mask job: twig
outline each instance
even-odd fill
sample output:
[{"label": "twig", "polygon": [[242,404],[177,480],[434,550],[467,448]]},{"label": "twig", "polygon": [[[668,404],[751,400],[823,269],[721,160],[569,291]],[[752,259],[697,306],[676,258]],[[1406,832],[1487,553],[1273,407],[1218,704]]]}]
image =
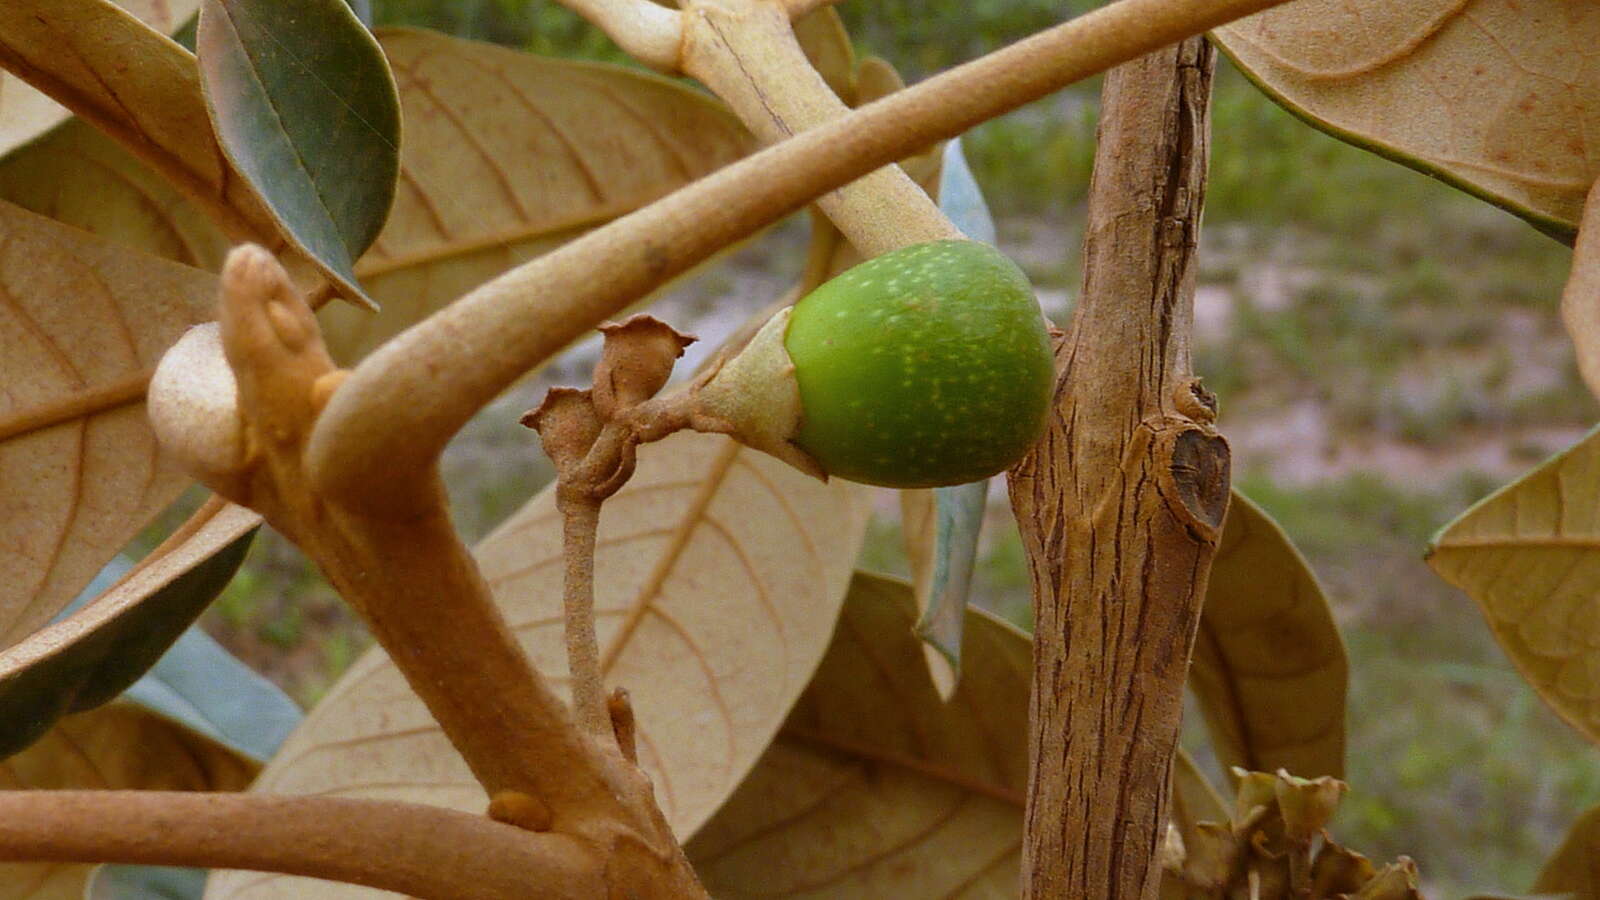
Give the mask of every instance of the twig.
[{"label": "twig", "polygon": [[1199,222],[1205,182],[1210,81],[1215,50],[1198,37],[1118,68],[1106,76],[1085,240],[1084,287],[1067,339],[1058,349],[1057,405],[1045,437],[1009,477],[1010,494],[1028,555],[1036,602],[1033,687],[1030,714],[1031,767],[1023,865],[1025,898],[1093,897],[1105,900],[1153,900],[1160,882],[1155,861],[1167,821],[1169,774],[1182,708],[1182,693],[1208,575],[1229,495],[1227,445],[1211,426],[1215,409],[1190,373],[1190,332]]},{"label": "twig", "polygon": [[[715,91],[765,144],[774,144],[798,133],[844,117],[850,111],[810,63],[793,32],[787,9],[763,0],[693,0],[684,9],[685,30],[682,69]],[[923,190],[899,166],[889,164],[817,199],[817,205],[865,258],[912,244],[964,237]]]},{"label": "twig", "polygon": [[[247,245],[231,252],[222,274],[221,340],[237,389],[205,364],[183,372],[185,358],[215,359],[174,349],[164,359],[149,400],[159,438],[217,492],[258,511],[316,561],[336,589],[367,619],[376,636],[489,794],[520,793],[551,811],[558,831],[607,853],[614,886],[648,896],[701,896],[697,883],[654,800],[647,778],[613,746],[577,729],[569,711],[531,664],[495,605],[478,568],[452,526],[436,466],[394,474],[382,505],[350,509],[320,494],[304,475],[304,445],[324,401],[343,376],[328,357],[315,319],[269,252]],[[220,443],[247,448],[237,459],[192,445],[195,435],[213,435]],[[244,433],[231,442],[219,433],[230,419]]]},{"label": "twig", "polygon": [[678,64],[682,29],[680,12],[643,0],[560,0],[564,5],[581,15],[604,32],[624,50],[641,62],[662,71],[675,71]]},{"label": "twig", "polygon": [[419,804],[321,797],[287,797],[261,794],[119,791],[0,791],[0,860],[138,864],[243,869],[298,875],[363,885],[432,900],[586,900],[607,895],[603,859],[591,846],[558,834],[537,834],[480,816]]},{"label": "twig", "polygon": [[317,489],[352,504],[382,507],[390,481],[429,469],[451,437],[480,408],[535,365],[666,280],[822,194],[879,167],[1061,87],[1172,42],[1285,1],[1272,0],[1121,0],[876,102],[741,161],[491,281],[388,343],[363,361],[326,407],[307,446],[308,473]]},{"label": "twig", "polygon": [[615,737],[607,710],[594,617],[594,556],[597,531],[602,501],[586,492],[564,484],[557,489],[557,505],[563,521],[563,550],[565,562],[564,593],[564,626],[574,715],[580,727],[592,735],[609,739]]}]

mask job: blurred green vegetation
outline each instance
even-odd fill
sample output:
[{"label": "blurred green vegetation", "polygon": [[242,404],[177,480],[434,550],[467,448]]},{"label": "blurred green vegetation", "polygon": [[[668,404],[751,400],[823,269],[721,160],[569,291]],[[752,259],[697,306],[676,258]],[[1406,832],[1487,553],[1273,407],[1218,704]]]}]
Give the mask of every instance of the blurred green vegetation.
[{"label": "blurred green vegetation", "polygon": [[[1223,399],[1223,427],[1284,418],[1290,408],[1309,404],[1338,442],[1357,439],[1444,455],[1466,444],[1513,440],[1513,463],[1528,467],[1555,447],[1543,431],[1585,428],[1595,417],[1594,403],[1578,382],[1554,310],[1570,252],[1523,224],[1430,178],[1326,137],[1270,103],[1224,60],[1217,75],[1201,289],[1224,299],[1227,313],[1196,339],[1196,368]],[[1600,755],[1547,710],[1509,666],[1470,601],[1433,576],[1419,558],[1428,535],[1502,479],[1456,461],[1438,467],[1460,474],[1419,479],[1415,471],[1390,471],[1379,457],[1355,474],[1332,470],[1309,485],[1241,452],[1239,486],[1283,522],[1323,579],[1346,636],[1351,660],[1349,793],[1334,832],[1347,844],[1375,857],[1414,856],[1439,897],[1474,889],[1522,890],[1577,812],[1600,801]],[[1098,85],[1087,82],[970,132],[964,145],[1008,241],[1045,247],[1022,263],[1044,292],[1071,295],[1077,288],[1076,233],[1092,160]],[[257,543],[248,567],[209,615],[213,629],[307,702],[314,700],[367,643],[359,624],[288,545],[269,538]],[[1033,0],[849,0],[838,7],[861,50],[886,57],[911,81],[1037,31],[1095,3]],[[549,54],[626,62],[607,38],[556,3],[539,0],[374,0],[377,22],[423,26]],[[986,531],[974,584],[975,600],[1021,623],[1029,623],[1029,580],[1014,522],[997,512]],[[456,500],[475,505],[470,520],[491,521],[520,502],[535,481],[525,476],[512,487],[489,480]],[[879,522],[870,535],[863,566],[905,572],[898,525]]]}]

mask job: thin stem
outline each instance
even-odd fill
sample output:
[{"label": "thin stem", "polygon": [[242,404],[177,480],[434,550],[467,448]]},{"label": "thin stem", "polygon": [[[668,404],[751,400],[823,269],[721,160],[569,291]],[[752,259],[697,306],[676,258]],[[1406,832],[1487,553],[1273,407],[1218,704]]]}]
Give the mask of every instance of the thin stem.
[{"label": "thin stem", "polygon": [[623,49],[639,61],[659,70],[673,72],[678,66],[682,27],[680,13],[645,0],[560,0],[564,5],[581,15],[602,30]]},{"label": "thin stem", "polygon": [[594,602],[594,554],[601,502],[587,492],[562,485],[557,491],[557,504],[563,520],[563,549],[565,561],[564,594],[565,635],[574,715],[580,728],[600,739],[610,740],[613,736],[602,679],[599,648],[595,627]]},{"label": "thin stem", "polygon": [[382,504],[386,483],[432,466],[447,442],[473,414],[531,368],[669,278],[825,193],[875,169],[1073,82],[1186,37],[1286,1],[1273,0],[1120,0],[782,142],[488,282],[368,356],[334,395],[319,420],[308,447],[308,471],[316,488],[355,504]]},{"label": "thin stem", "polygon": [[[786,9],[762,0],[697,0],[686,5],[683,70],[711,88],[765,144],[775,144],[795,134],[847,116],[850,111],[810,63],[794,34]],[[964,237],[927,194],[899,166],[889,164],[818,198],[816,203],[865,258],[912,244]]]},{"label": "thin stem", "polygon": [[[372,630],[490,796],[526,795],[514,807],[549,809],[552,829],[585,843],[605,857],[606,884],[644,898],[704,896],[652,796],[648,779],[613,746],[577,729],[568,707],[537,672],[495,604],[482,575],[451,524],[436,466],[390,478],[384,505],[353,510],[322,497],[305,479],[303,461],[306,438],[326,397],[342,376],[328,356],[315,319],[284,271],[264,249],[247,246],[232,251],[221,275],[220,334],[234,382],[175,376],[149,399],[153,407],[178,411],[157,418],[165,445],[184,438],[187,414],[201,431],[216,430],[215,410],[236,402],[241,441],[252,449],[231,470],[200,472],[219,493],[259,511],[317,562],[336,589],[368,620]],[[185,391],[214,394],[208,401],[186,405]]]},{"label": "thin stem", "polygon": [[286,797],[261,794],[119,791],[0,791],[0,860],[139,864],[241,869],[283,873],[357,884],[423,898],[493,900],[578,900],[606,896],[603,859],[590,845],[558,834],[536,834],[480,816],[419,804],[321,797]]}]

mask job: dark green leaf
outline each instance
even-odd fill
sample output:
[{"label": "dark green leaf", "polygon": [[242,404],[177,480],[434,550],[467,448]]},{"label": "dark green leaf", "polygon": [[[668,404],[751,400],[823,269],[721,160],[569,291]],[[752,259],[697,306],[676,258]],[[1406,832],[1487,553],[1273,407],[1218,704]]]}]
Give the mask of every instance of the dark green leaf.
[{"label": "dark green leaf", "polygon": [[169,867],[110,865],[97,869],[85,893],[85,900],[198,900],[203,894],[206,875],[205,870]]},{"label": "dark green leaf", "polygon": [[91,709],[115,698],[155,664],[235,574],[260,519],[247,510],[230,506],[213,516],[187,538],[146,563],[76,613],[45,628],[0,654],[0,721],[7,725],[0,733],[0,758],[17,752],[44,734],[60,716]]},{"label": "dark green leaf", "polygon": [[353,272],[354,262],[381,231],[393,200],[399,168],[399,105],[393,78],[377,42],[342,0],[205,0],[197,38],[201,77],[213,126],[225,153],[262,199],[289,237],[339,281],[342,290],[369,303]]},{"label": "dark green leaf", "polygon": [[171,718],[243,754],[264,762],[270,759],[303,717],[298,705],[272,683],[242,663],[197,626],[189,628],[145,676],[128,689],[125,698]]}]

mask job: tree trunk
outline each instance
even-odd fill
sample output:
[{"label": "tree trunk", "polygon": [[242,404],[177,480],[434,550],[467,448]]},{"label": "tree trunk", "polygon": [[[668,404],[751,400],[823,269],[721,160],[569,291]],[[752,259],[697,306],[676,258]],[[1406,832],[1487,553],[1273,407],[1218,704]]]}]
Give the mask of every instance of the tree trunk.
[{"label": "tree trunk", "polygon": [[1059,377],[1055,413],[1045,437],[1011,475],[1010,492],[1029,558],[1036,604],[1030,747],[1031,769],[1024,849],[1024,897],[1041,899],[1152,900],[1161,876],[1154,860],[1166,828],[1169,806],[1168,773],[1179,730],[1183,687],[1206,584],[1229,494],[1229,451],[1213,428],[1215,403],[1189,372],[1196,247],[1209,139],[1208,105],[1215,50],[1198,37],[1112,70],[1106,78],[1085,239],[1084,286],[1069,334],[1057,349]]}]

